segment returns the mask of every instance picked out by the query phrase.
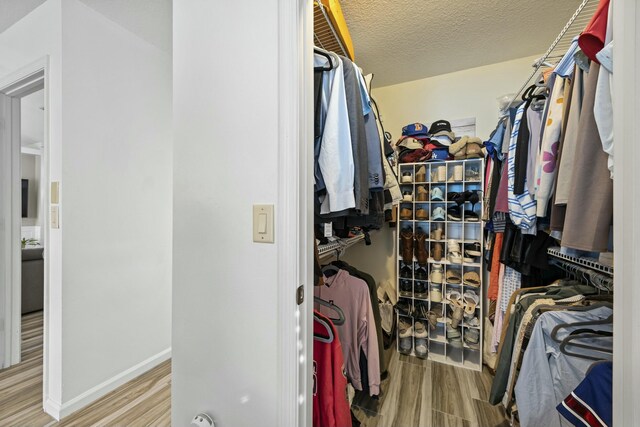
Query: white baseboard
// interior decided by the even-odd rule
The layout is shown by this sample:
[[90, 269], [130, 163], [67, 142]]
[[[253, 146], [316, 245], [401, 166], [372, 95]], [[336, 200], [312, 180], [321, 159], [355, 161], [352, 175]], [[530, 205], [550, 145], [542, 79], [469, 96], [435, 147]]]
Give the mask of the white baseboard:
[[171, 347], [161, 352], [118, 374], [114, 376], [70, 400], [61, 404], [48, 399], [44, 403], [44, 409], [46, 413], [59, 420], [81, 409], [122, 385], [148, 371], [171, 357]]

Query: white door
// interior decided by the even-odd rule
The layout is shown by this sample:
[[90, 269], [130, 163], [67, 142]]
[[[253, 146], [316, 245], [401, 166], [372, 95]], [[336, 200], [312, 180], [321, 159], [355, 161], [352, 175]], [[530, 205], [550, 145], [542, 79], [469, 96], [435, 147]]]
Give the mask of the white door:
[[[311, 40], [302, 40], [302, 28], [310, 23], [311, 0], [270, 0], [251, 2], [192, 0], [173, 2], [174, 181], [172, 369], [172, 425], [186, 426], [197, 413], [208, 413], [218, 426], [281, 426], [310, 425], [310, 337], [307, 331], [311, 305], [297, 306], [295, 289], [310, 282], [307, 269], [312, 253], [310, 200], [301, 189], [311, 189], [312, 136], [307, 120], [312, 118], [311, 88]], [[274, 204], [275, 243], [254, 243], [252, 208], [256, 204]], [[313, 295], [306, 295], [306, 305]]]

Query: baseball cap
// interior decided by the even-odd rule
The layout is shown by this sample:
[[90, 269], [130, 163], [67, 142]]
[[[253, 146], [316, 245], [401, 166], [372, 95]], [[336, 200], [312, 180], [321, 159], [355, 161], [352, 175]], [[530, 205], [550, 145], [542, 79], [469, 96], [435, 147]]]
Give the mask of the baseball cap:
[[448, 136], [438, 135], [440, 136], [431, 136], [430, 141], [432, 143], [437, 145], [441, 147], [448, 147], [452, 144], [453, 140], [453, 139]]
[[442, 188], [437, 187], [433, 187], [431, 191], [431, 200], [434, 201], [444, 201]]
[[415, 123], [404, 126], [402, 129], [402, 136], [428, 136], [428, 129], [426, 125], [419, 123]]
[[407, 136], [403, 136], [398, 142], [397, 145], [398, 147], [402, 147], [413, 150], [418, 149], [423, 149], [424, 144], [423, 143], [423, 142], [419, 140], [412, 137]]
[[432, 220], [444, 220], [445, 218], [446, 213], [443, 207], [436, 207], [433, 212], [432, 215]]
[[452, 131], [451, 127], [450, 122], [449, 122], [445, 120], [438, 120], [434, 122], [433, 122], [431, 126], [431, 134], [435, 134], [441, 131], [445, 131], [450, 132]]
[[451, 157], [447, 148], [436, 148], [438, 149], [433, 149], [432, 152], [431, 160], [441, 160], [439, 161], [446, 160], [447, 160]]

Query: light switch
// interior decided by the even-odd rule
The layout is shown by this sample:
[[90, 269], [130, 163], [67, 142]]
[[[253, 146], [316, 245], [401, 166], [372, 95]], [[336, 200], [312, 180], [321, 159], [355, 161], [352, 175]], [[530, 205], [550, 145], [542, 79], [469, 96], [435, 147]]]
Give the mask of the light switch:
[[258, 233], [261, 234], [266, 234], [267, 230], [267, 215], [264, 213], [259, 213], [258, 218]]
[[274, 205], [253, 205], [253, 241], [260, 243], [274, 243]]

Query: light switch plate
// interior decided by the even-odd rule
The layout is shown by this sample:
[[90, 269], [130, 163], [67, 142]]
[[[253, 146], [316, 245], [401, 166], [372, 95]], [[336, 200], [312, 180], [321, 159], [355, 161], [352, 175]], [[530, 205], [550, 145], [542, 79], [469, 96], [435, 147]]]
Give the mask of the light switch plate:
[[262, 204], [264, 205], [253, 205], [253, 241], [259, 243], [274, 243], [274, 205]]

